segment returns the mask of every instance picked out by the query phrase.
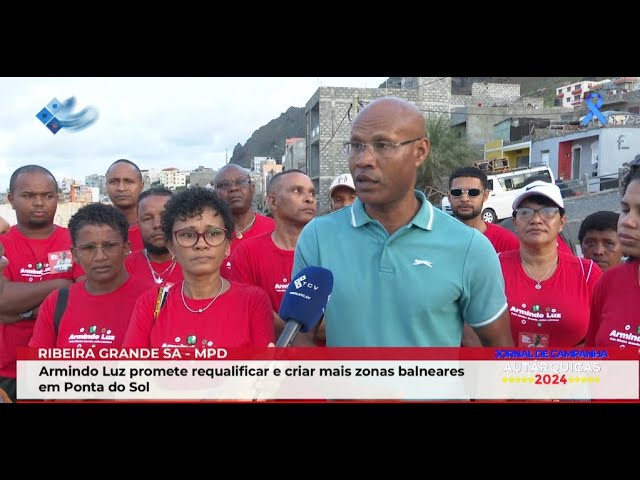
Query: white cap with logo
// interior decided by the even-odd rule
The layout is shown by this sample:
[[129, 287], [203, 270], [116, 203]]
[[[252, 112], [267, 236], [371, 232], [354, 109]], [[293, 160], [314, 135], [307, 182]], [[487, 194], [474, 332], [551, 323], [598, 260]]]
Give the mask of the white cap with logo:
[[564, 208], [564, 202], [559, 187], [554, 184], [538, 180], [522, 188], [520, 192], [514, 200], [512, 206], [513, 210], [516, 210], [522, 201], [531, 196], [538, 195], [548, 198], [560, 208]]
[[353, 179], [351, 174], [347, 173], [346, 174], [342, 174], [336, 177], [333, 181], [331, 185], [328, 193], [330, 198], [334, 189], [341, 186], [347, 187], [355, 191], [355, 187]]

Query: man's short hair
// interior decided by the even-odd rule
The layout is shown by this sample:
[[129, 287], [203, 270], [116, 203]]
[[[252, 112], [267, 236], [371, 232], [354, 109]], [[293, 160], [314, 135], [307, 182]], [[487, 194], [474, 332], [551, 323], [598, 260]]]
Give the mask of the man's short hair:
[[154, 187], [149, 189], [142, 192], [139, 196], [137, 200], [138, 206], [142, 200], [150, 196], [165, 196], [169, 197], [173, 196], [174, 192], [167, 188], [163, 187]]
[[452, 183], [455, 178], [464, 177], [478, 178], [481, 182], [482, 188], [485, 189], [487, 188], [487, 177], [485, 173], [479, 168], [470, 166], [456, 168], [451, 174], [449, 178], [449, 188], [451, 188]]
[[57, 192], [57, 182], [53, 174], [49, 170], [44, 167], [37, 165], [28, 165], [22, 166], [15, 170], [10, 177], [9, 190], [10, 193], [14, 193], [15, 183], [19, 175], [25, 173], [42, 173], [51, 177], [55, 186]]
[[267, 187], [267, 194], [271, 194], [275, 188], [277, 184], [283, 176], [295, 173], [299, 173], [307, 176], [306, 173], [298, 169], [293, 169], [284, 171], [278, 173], [271, 178]]
[[586, 216], [582, 223], [579, 230], [578, 239], [581, 244], [588, 231], [605, 231], [609, 230], [617, 232], [617, 225], [619, 217], [619, 214], [612, 211], [599, 211]]
[[119, 163], [125, 163], [130, 165], [133, 166], [137, 173], [140, 181], [142, 181], [143, 180], [141, 171], [139, 167], [133, 162], [127, 159], [119, 159], [115, 161], [108, 167], [107, 172], [108, 173], [111, 168], [115, 165]]

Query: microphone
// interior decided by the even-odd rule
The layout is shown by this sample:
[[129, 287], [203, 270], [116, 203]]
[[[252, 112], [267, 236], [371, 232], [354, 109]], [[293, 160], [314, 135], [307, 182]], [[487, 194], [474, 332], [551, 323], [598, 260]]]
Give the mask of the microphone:
[[322, 317], [333, 287], [333, 276], [331, 271], [322, 267], [310, 266], [300, 271], [291, 281], [286, 291], [280, 306], [279, 316], [285, 323], [285, 328], [276, 343], [276, 347], [289, 347], [298, 332], [306, 333], [316, 325]]

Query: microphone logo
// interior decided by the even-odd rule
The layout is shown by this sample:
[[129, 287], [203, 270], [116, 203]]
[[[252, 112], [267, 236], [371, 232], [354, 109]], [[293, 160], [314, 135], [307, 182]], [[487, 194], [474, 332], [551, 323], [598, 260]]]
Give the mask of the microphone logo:
[[302, 276], [294, 280], [294, 284], [297, 290], [303, 287], [305, 287], [311, 289], [315, 291], [319, 289], [320, 287], [311, 283], [306, 281], [306, 275], [302, 275]]
[[76, 113], [72, 113], [76, 103], [75, 97], [71, 97], [64, 102], [59, 102], [56, 97], [50, 101], [36, 116], [54, 135], [63, 128], [73, 131], [77, 131], [85, 129], [97, 121], [98, 115], [97, 108], [89, 106]]
[[304, 284], [306, 279], [306, 275], [302, 275], [302, 276], [294, 280], [294, 282], [296, 289], [300, 289]]

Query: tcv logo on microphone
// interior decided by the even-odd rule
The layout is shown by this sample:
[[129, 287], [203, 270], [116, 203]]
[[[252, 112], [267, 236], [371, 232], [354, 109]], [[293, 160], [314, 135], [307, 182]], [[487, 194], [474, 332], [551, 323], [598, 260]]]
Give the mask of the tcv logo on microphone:
[[294, 280], [294, 284], [297, 290], [303, 287], [309, 288], [314, 290], [318, 290], [320, 288], [319, 287], [311, 283], [305, 281], [306, 279], [306, 275], [304, 275]]
[[59, 102], [56, 97], [50, 101], [36, 116], [54, 135], [63, 128], [73, 131], [77, 131], [85, 129], [95, 123], [98, 117], [98, 110], [94, 107], [89, 106], [76, 113], [72, 113], [76, 103], [75, 97], [71, 97], [64, 102]]

